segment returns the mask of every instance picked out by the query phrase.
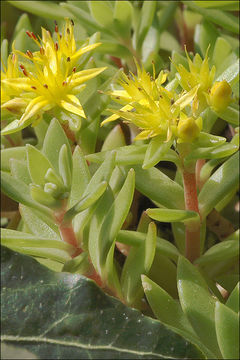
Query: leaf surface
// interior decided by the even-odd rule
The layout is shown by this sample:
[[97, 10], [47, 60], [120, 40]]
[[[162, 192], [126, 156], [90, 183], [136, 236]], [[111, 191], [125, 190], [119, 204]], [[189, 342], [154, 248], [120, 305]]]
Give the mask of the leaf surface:
[[203, 354], [193, 345], [155, 320], [141, 315], [139, 311], [129, 308], [116, 299], [105, 294], [91, 281], [77, 274], [57, 273], [51, 271], [40, 265], [34, 259], [3, 249], [2, 253], [2, 341], [29, 351], [41, 359], [54, 359], [58, 358], [79, 359], [105, 359], [109, 358], [120, 359], [199, 359], [204, 358]]

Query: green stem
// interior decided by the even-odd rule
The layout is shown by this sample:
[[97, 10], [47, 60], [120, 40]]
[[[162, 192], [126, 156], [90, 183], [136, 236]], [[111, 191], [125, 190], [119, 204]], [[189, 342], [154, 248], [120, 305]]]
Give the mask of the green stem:
[[[186, 224], [186, 239], [185, 254], [188, 260], [192, 262], [197, 259], [200, 255], [200, 222], [190, 223]], [[184, 196], [185, 198], [185, 209], [193, 211], [199, 213], [196, 181], [195, 170], [193, 173], [184, 168], [183, 171]]]

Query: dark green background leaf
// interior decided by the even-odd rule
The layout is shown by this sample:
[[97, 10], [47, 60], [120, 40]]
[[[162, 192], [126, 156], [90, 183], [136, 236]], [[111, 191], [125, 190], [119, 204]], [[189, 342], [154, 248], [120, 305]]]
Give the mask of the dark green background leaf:
[[3, 247], [2, 257], [2, 339], [6, 344], [21, 347], [36, 355], [41, 359], [51, 358], [72, 359], [166, 359], [198, 359], [203, 358], [201, 352], [188, 342], [155, 320], [144, 316], [138, 311], [127, 307], [114, 298], [106, 295], [91, 281], [77, 274], [57, 273], [50, 271], [29, 257], [18, 254]]

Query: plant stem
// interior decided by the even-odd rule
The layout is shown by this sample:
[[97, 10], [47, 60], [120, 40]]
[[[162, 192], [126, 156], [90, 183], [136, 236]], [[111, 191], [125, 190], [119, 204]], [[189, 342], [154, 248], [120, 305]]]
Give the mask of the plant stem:
[[204, 184], [203, 180], [202, 182], [201, 179], [200, 175], [201, 171], [201, 170], [205, 163], [206, 162], [205, 159], [198, 159], [196, 165], [196, 181], [197, 187], [199, 190], [199, 192]]
[[[200, 255], [200, 222], [194, 222], [186, 224], [186, 239], [185, 254], [188, 260], [192, 262], [197, 259]], [[199, 214], [198, 202], [197, 193], [196, 179], [195, 172], [190, 172], [186, 169], [183, 169], [183, 182], [184, 186], [185, 208], [187, 210], [194, 211]]]

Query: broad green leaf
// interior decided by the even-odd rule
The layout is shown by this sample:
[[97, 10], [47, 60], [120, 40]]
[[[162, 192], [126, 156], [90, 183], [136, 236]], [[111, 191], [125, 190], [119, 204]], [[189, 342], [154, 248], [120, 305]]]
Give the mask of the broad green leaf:
[[9, 160], [11, 159], [15, 159], [18, 160], [25, 161], [27, 157], [26, 153], [26, 149], [25, 145], [24, 147], [20, 146], [22, 147], [14, 147], [1, 150], [1, 170], [10, 172], [10, 164]]
[[103, 144], [101, 151], [107, 151], [112, 150], [116, 148], [121, 147], [126, 145], [124, 134], [120, 125], [116, 125], [110, 132], [106, 138]]
[[159, 170], [155, 168], [144, 170], [138, 165], [134, 165], [133, 167], [136, 173], [136, 189], [144, 195], [148, 197], [152, 200], [160, 204], [165, 207], [175, 209], [184, 209], [184, 199], [183, 188], [164, 174]]
[[139, 18], [138, 28], [136, 36], [137, 49], [140, 49], [144, 40], [145, 37], [152, 23], [154, 16], [157, 2], [155, 1], [147, 1], [145, 0], [142, 5], [141, 12]]
[[151, 267], [154, 258], [156, 245], [156, 226], [152, 221], [149, 225], [147, 234], [145, 236], [145, 240], [140, 246], [136, 247], [131, 247], [130, 251], [125, 261], [122, 272], [121, 277], [121, 284], [124, 298], [128, 305], [132, 305], [136, 302], [140, 302], [143, 295], [143, 290], [141, 282], [141, 274], [147, 275]]
[[68, 160], [71, 167], [72, 167], [72, 157], [71, 148], [69, 144], [69, 142], [62, 128], [57, 119], [53, 118], [48, 128], [48, 130], [45, 137], [42, 150], [45, 155], [51, 163], [55, 170], [59, 171], [59, 153], [61, 148], [63, 144], [66, 144], [68, 152]]
[[227, 300], [225, 305], [237, 313], [239, 312], [239, 303], [240, 291], [239, 286], [240, 288], [240, 284], [239, 282], [231, 293]]
[[197, 269], [186, 259], [182, 257], [179, 257], [178, 264], [178, 271], [177, 276], [179, 297], [182, 308], [196, 333], [205, 346], [209, 348], [214, 353], [217, 358], [221, 358], [221, 353], [219, 349], [215, 327], [215, 305], [216, 301], [209, 293], [207, 285]]
[[[142, 164], [145, 154], [147, 147], [147, 145], [127, 145], [129, 146], [124, 146], [117, 148], [116, 149], [116, 164], [119, 165], [127, 165]], [[103, 162], [109, 152], [110, 151], [101, 151], [101, 152], [93, 154], [86, 155], [86, 160], [99, 163]]]
[[66, 144], [63, 144], [60, 150], [59, 155], [59, 173], [63, 180], [63, 182], [65, 186], [68, 190], [71, 188], [72, 176], [72, 162], [69, 162], [69, 157], [68, 150]]
[[70, 194], [68, 202], [68, 208], [70, 208], [76, 204], [81, 198], [90, 180], [90, 175], [87, 163], [79, 146], [77, 146], [74, 151], [72, 159], [73, 163], [72, 178], [72, 182]]
[[132, 22], [133, 9], [132, 5], [130, 1], [119, 1], [119, 0], [115, 2], [113, 18], [114, 20], [114, 24], [116, 29], [120, 35], [120, 36], [124, 38], [128, 38], [130, 35], [131, 26]]
[[72, 18], [72, 14], [65, 10], [64, 10], [57, 4], [52, 1], [38, 1], [37, 3], [34, 1], [9, 1], [11, 0], [7, 1], [12, 5], [18, 8], [23, 11], [29, 12], [35, 15], [45, 18], [49, 18], [55, 20], [62, 20], [68, 17]]
[[106, 189], [107, 185], [107, 183], [105, 180], [98, 185], [96, 185], [96, 188], [90, 193], [85, 196], [76, 204], [66, 212], [63, 219], [67, 221], [73, 218], [76, 214], [82, 211], [83, 211], [95, 203], [102, 195]]
[[203, 265], [208, 264], [212, 264], [216, 262], [220, 262], [227, 259], [233, 258], [239, 255], [239, 245], [238, 241], [232, 240], [227, 240], [213, 246], [209, 249], [200, 257], [195, 261], [195, 264]]
[[235, 312], [220, 302], [216, 302], [215, 314], [216, 330], [218, 342], [224, 359], [238, 359], [239, 355], [239, 315]]
[[20, 204], [19, 208], [20, 212], [21, 215], [24, 222], [32, 233], [37, 236], [39, 236], [51, 239], [59, 240], [61, 239], [57, 225], [54, 223], [54, 219], [52, 219], [48, 217], [43, 217], [43, 215], [40, 217], [38, 212], [26, 206]]
[[[155, 320], [143, 315], [139, 312], [126, 306], [118, 300], [105, 294], [91, 281], [78, 274], [56, 273], [45, 268], [29, 257], [14, 253], [3, 248], [2, 253], [2, 310], [1, 323], [2, 341], [22, 349], [27, 349], [39, 358], [49, 358], [49, 354], [54, 358], [76, 358], [80, 359], [101, 358], [108, 358], [119, 359], [134, 358], [145, 359], [150, 357], [155, 359], [168, 358], [203, 359], [205, 357], [198, 347]], [[93, 333], [95, 338], [90, 338]], [[125, 329], [123, 332], [118, 329]]]
[[27, 185], [29, 185], [32, 181], [26, 163], [23, 162], [15, 159], [10, 159], [11, 175], [12, 173], [13, 177], [23, 182]]
[[174, 300], [167, 292], [154, 282], [146, 276], [142, 274], [142, 282], [145, 294], [150, 305], [155, 315], [160, 321], [162, 323], [166, 325], [177, 333], [181, 335], [195, 344], [205, 353], [208, 358], [213, 358], [214, 356], [205, 346], [199, 339], [192, 328], [186, 316], [183, 312], [179, 303], [178, 300]]
[[235, 171], [238, 167], [239, 161], [238, 157], [238, 153], [236, 153], [228, 159], [216, 172], [207, 180], [200, 192], [198, 197], [199, 203], [199, 209], [203, 220], [217, 204], [231, 189], [236, 187], [239, 181], [238, 177], [238, 173]]
[[89, 3], [89, 5], [91, 13], [92, 16], [97, 23], [103, 27], [109, 28], [110, 27], [113, 25], [113, 10], [111, 6], [108, 1], [102, 2], [91, 0]]
[[159, 209], [155, 208], [153, 209], [147, 209], [146, 211], [149, 216], [150, 217], [155, 220], [163, 222], [184, 222], [190, 220], [199, 220], [199, 214], [193, 211], [182, 210], [164, 209]]
[[4, 172], [1, 172], [1, 184], [3, 193], [4, 193], [12, 199], [20, 203], [30, 207], [33, 208], [37, 209], [46, 213], [49, 214], [49, 210], [45, 207], [33, 200], [31, 196], [30, 197], [29, 187], [23, 182], [15, 178], [9, 174]]
[[31, 177], [33, 183], [44, 186], [46, 182], [45, 177], [45, 175], [48, 169], [53, 167], [52, 166], [48, 159], [41, 152], [31, 145], [26, 145], [27, 153], [28, 170]]
[[[132, 246], [141, 246], [142, 244], [145, 240], [145, 234], [138, 231], [120, 230], [115, 241]], [[159, 237], [157, 237], [156, 244], [156, 252], [170, 258], [171, 259], [176, 262], [179, 255], [179, 253], [177, 249], [173, 244], [166, 240]]]
[[146, 169], [153, 167], [154, 166], [160, 161], [164, 159], [165, 155], [168, 156], [168, 152], [169, 153], [174, 157], [175, 155], [175, 162], [178, 163], [179, 159], [176, 153], [170, 149], [172, 142], [170, 141], [166, 142], [168, 143], [163, 143], [163, 140], [161, 136], [157, 136], [152, 139], [149, 144], [146, 151], [143, 164], [141, 168]]

